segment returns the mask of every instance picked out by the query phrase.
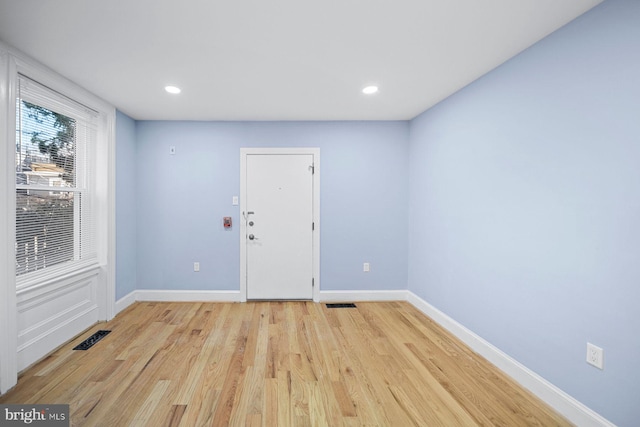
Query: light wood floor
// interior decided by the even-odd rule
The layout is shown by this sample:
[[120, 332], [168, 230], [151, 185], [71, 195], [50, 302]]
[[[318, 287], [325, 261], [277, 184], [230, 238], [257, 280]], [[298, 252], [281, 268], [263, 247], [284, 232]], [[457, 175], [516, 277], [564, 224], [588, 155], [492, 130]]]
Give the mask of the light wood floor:
[[[69, 403], [73, 425], [98, 426], [206, 426], [211, 425], [274, 426], [566, 426], [570, 424], [479, 356], [475, 354], [407, 302], [357, 303], [357, 308], [328, 309], [325, 305], [308, 302], [260, 302], [256, 303], [136, 303], [110, 322], [99, 324], [23, 373], [16, 388], [0, 398], [0, 403]], [[100, 328], [113, 331], [88, 351], [72, 351], [73, 347]]]

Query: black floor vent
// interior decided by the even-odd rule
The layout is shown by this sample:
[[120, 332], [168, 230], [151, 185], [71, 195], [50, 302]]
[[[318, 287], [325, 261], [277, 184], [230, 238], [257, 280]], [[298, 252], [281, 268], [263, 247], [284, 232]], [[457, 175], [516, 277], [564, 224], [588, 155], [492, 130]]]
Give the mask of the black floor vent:
[[94, 334], [78, 345], [72, 350], [86, 350], [90, 348], [99, 341], [105, 336], [112, 332], [108, 330], [99, 330]]
[[353, 303], [327, 303], [326, 306], [328, 308], [356, 308], [356, 305]]

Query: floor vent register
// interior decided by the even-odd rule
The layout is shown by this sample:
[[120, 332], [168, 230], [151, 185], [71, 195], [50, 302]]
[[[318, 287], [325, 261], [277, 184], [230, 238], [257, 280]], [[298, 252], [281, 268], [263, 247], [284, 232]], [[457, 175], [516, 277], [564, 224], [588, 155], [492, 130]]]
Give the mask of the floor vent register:
[[94, 334], [78, 345], [72, 350], [87, 350], [94, 345], [104, 337], [112, 331], [106, 330], [99, 330]]
[[356, 305], [353, 303], [327, 303], [326, 306], [328, 308], [356, 308]]

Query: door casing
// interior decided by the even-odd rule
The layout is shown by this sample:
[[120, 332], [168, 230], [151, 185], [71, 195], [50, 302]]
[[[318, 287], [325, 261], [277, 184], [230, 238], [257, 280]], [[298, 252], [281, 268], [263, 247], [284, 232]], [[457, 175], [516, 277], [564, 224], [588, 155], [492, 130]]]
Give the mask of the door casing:
[[293, 147], [291, 148], [240, 148], [240, 155], [241, 159], [240, 176], [240, 294], [240, 300], [244, 303], [247, 299], [247, 259], [246, 255], [247, 245], [247, 226], [243, 214], [246, 210], [247, 202], [246, 195], [247, 155], [292, 154], [305, 154], [313, 156], [314, 175], [313, 180], [313, 221], [315, 226], [313, 232], [313, 277], [314, 281], [313, 294], [313, 301], [319, 302], [320, 276], [320, 173], [320, 149], [315, 147]]

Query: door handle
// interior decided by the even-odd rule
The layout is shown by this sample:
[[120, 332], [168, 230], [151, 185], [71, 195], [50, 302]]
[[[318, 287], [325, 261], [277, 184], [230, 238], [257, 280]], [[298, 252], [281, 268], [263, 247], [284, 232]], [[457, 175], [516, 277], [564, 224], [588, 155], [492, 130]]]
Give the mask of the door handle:
[[256, 239], [257, 240], [253, 234], [249, 234], [248, 238], [250, 239], [248, 240], [252, 240]]

